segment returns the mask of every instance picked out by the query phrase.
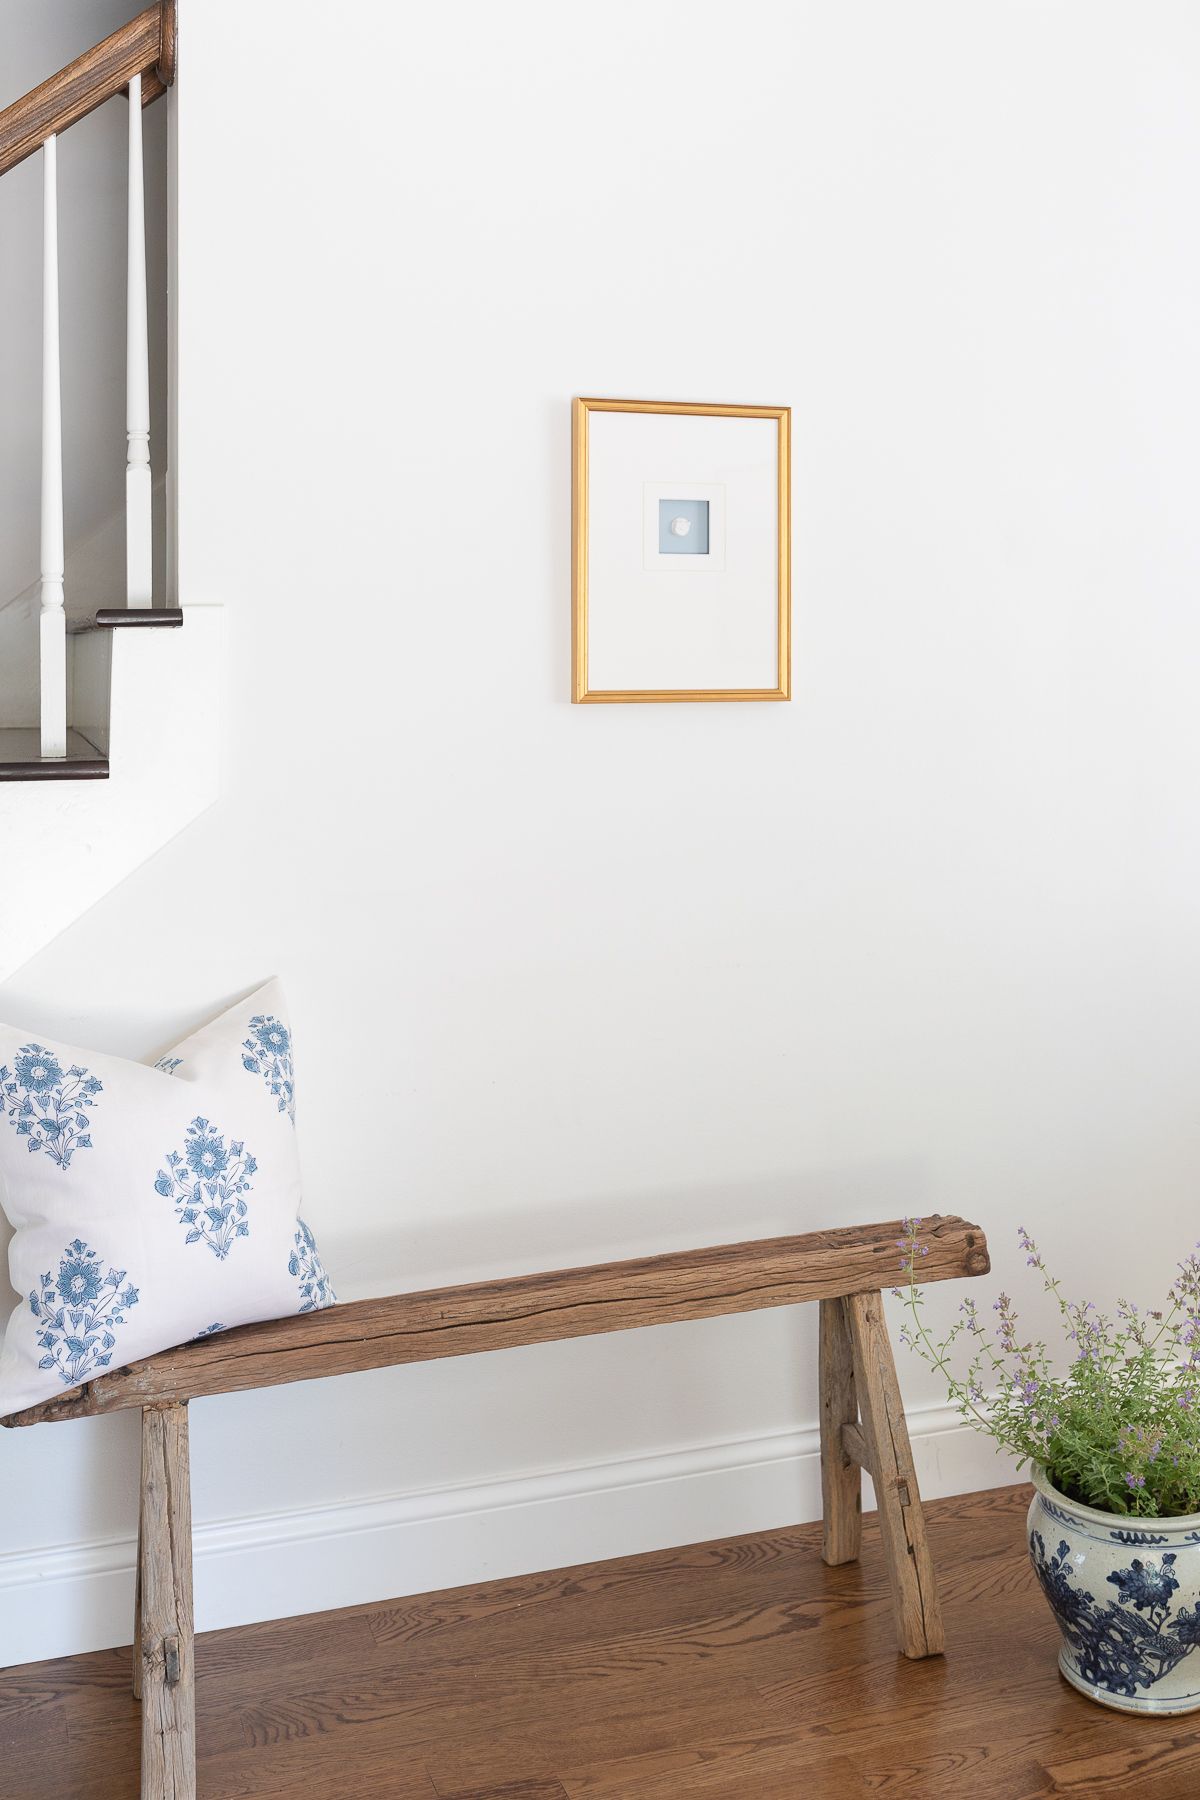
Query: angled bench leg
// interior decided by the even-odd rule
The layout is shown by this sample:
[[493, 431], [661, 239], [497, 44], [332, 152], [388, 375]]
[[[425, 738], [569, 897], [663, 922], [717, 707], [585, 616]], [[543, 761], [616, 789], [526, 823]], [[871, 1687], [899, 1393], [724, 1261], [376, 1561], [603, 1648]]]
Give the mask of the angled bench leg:
[[865, 1462], [873, 1477], [899, 1643], [905, 1656], [916, 1659], [941, 1653], [945, 1646], [940, 1607], [911, 1447], [879, 1291], [849, 1296], [842, 1302], [853, 1348], [854, 1376], [862, 1417], [861, 1431], [851, 1423], [843, 1429], [843, 1445]]
[[195, 1730], [191, 1520], [187, 1404], [143, 1408], [140, 1557], [140, 1654], [142, 1677], [142, 1729], [141, 1800], [195, 1800]]
[[858, 1424], [858, 1404], [854, 1373], [853, 1349], [846, 1312], [840, 1297], [820, 1301], [819, 1350], [820, 1426], [823, 1521], [822, 1555], [825, 1562], [834, 1566], [858, 1560], [861, 1540], [861, 1469], [848, 1454], [843, 1443], [843, 1427]]

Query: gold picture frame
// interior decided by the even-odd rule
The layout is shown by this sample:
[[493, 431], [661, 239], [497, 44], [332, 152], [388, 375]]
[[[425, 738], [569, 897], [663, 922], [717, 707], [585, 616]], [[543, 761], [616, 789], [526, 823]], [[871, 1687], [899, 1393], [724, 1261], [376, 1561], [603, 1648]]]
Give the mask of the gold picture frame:
[[[791, 481], [790, 464], [791, 408], [785, 407], [610, 399], [579, 397], [573, 402], [572, 613], [572, 700], [581, 704], [725, 701], [785, 701], [791, 699]], [[774, 687], [596, 689], [589, 686], [589, 422], [593, 413], [665, 414], [775, 420], [777, 427], [776, 453], [777, 463], [776, 504], [778, 565], [776, 589], [776, 681]]]

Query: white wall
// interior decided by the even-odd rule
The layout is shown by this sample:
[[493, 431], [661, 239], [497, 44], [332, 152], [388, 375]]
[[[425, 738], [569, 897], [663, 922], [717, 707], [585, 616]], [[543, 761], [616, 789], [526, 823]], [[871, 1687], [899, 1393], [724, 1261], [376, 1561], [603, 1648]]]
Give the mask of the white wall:
[[[60, 288], [68, 606], [72, 599], [74, 560], [95, 532], [124, 507], [125, 447], [126, 104], [117, 98], [64, 134], [59, 151]], [[39, 575], [42, 286], [42, 162], [34, 155], [0, 181], [0, 609]], [[136, 0], [6, 0], [0, 7], [0, 108], [7, 106], [137, 13]], [[165, 450], [165, 107], [159, 102], [144, 113], [155, 459], [160, 468]], [[28, 698], [25, 665], [36, 631], [10, 633], [7, 620], [0, 638], [0, 726], [15, 723]], [[104, 545], [102, 567], [111, 571], [110, 604], [120, 603], [124, 580], [123, 539], [115, 559]], [[21, 657], [22, 677], [11, 679], [8, 664]]]
[[[1196, 491], [1200, 274], [1192, 215], [1200, 20], [1190, 5], [1082, 0], [615, 4], [367, 8], [376, 85], [334, 80], [317, 4], [184, 3], [179, 101], [181, 596], [228, 606], [232, 678], [225, 801], [0, 990], [6, 1017], [142, 1055], [274, 970], [288, 981], [299, 1040], [309, 1210], [343, 1294], [935, 1208], [966, 1212], [990, 1231], [1000, 1282], [1020, 1282], [1014, 1227], [1033, 1224], [1074, 1288], [1156, 1296], [1195, 1234], [1200, 1038]], [[208, 1624], [378, 1591], [812, 1511], [813, 1316], [769, 1313], [197, 1404], [196, 1505], [214, 1551], [199, 1597]], [[796, 679], [792, 705], [574, 708], [568, 704], [569, 397], [578, 392], [791, 403], [795, 409]], [[134, 1514], [131, 1418], [4, 1436], [0, 1464], [9, 1571], [59, 1571], [21, 1643], [117, 1639]], [[344, 1498], [378, 1500], [371, 1559], [330, 1596], [318, 1556], [288, 1554], [288, 1582], [262, 1574], [276, 1530], [316, 1537]], [[1003, 1475], [987, 1448], [949, 1439], [922, 1452], [933, 1485], [982, 1485]], [[681, 1507], [664, 1519], [632, 1471], [671, 1467]], [[558, 1479], [586, 1491], [561, 1534], [542, 1528]], [[759, 1477], [772, 1443], [799, 1473], [768, 1495]], [[443, 1556], [430, 1535], [455, 1507], [473, 1515]], [[941, 1398], [910, 1364], [903, 1385], [918, 1409]], [[489, 1506], [528, 1496], [524, 1538]], [[104, 1604], [70, 1612], [83, 1566]], [[719, 1504], [684, 1503], [729, 1464]], [[249, 105], [233, 68], [272, 71]]]

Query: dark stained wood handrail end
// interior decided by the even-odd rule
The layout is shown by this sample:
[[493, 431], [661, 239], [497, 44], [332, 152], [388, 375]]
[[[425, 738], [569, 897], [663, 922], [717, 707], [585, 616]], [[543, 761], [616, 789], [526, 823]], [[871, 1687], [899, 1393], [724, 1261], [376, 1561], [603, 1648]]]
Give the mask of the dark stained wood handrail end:
[[160, 0], [160, 51], [155, 73], [164, 90], [174, 84], [176, 72], [177, 48], [177, 19], [176, 0]]

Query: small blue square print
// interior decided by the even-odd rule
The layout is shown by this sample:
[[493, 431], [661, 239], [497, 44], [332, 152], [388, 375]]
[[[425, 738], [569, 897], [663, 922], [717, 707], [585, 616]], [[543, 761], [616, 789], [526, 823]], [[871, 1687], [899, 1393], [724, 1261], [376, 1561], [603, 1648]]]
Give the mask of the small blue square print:
[[709, 551], [709, 504], [707, 500], [665, 499], [659, 501], [659, 554], [682, 555], [707, 555]]

